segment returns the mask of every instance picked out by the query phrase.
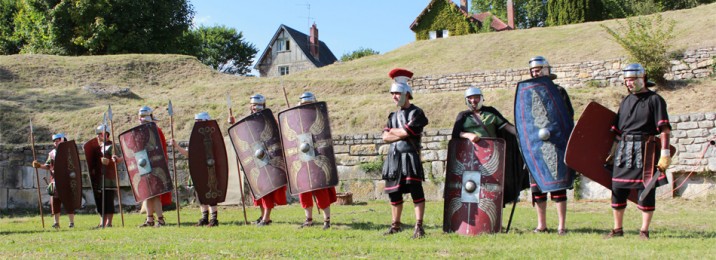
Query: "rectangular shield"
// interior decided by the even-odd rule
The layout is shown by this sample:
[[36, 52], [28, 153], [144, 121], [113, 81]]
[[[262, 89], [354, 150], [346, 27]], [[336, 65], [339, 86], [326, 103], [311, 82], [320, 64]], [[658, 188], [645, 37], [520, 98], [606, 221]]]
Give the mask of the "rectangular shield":
[[226, 150], [221, 132], [218, 124], [216, 120], [195, 122], [191, 135], [189, 143], [189, 164], [190, 174], [200, 203], [206, 205], [214, 205], [225, 201], [228, 181], [228, 164]]
[[566, 103], [562, 98], [557, 87], [549, 77], [539, 77], [518, 83], [515, 98], [515, 125], [524, 161], [537, 184], [543, 192], [547, 192], [571, 188], [575, 177], [574, 172], [569, 170], [564, 161], [565, 152], [568, 139], [574, 125], [573, 119], [569, 115]]
[[285, 156], [290, 193], [294, 195], [302, 193], [335, 186], [338, 184], [338, 177], [333, 146], [327, 107], [325, 102], [317, 102], [294, 107], [283, 111], [278, 114], [281, 141]]
[[72, 209], [77, 209], [81, 208], [82, 198], [82, 174], [80, 162], [76, 144], [74, 140], [70, 140], [61, 143], [57, 146], [56, 151], [54, 169], [54, 177], [56, 188], [56, 192], [60, 200], [67, 210]]
[[499, 138], [481, 138], [476, 144], [464, 138], [450, 140], [448, 148], [448, 157], [444, 195], [444, 218], [443, 231], [448, 232], [454, 232], [464, 235], [475, 235], [483, 233], [496, 233], [501, 231], [504, 187], [505, 155], [506, 142]]
[[229, 135], [237, 156], [247, 178], [250, 189], [255, 199], [259, 199], [287, 184], [286, 169], [282, 145], [281, 145], [278, 125], [271, 110], [265, 109], [243, 118], [229, 128]]
[[165, 193], [171, 192], [173, 187], [168, 166], [168, 162], [156, 124], [154, 122], [139, 125], [120, 134], [119, 136], [120, 144], [129, 176], [130, 181], [136, 201], [141, 202], [149, 198], [155, 197]]

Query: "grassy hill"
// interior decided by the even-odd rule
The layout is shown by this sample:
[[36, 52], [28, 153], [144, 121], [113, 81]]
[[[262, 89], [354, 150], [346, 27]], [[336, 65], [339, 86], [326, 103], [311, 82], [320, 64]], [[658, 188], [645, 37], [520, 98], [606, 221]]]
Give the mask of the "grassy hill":
[[[528, 59], [536, 55], [546, 56], [554, 64], [623, 57], [626, 53], [613, 42], [599, 25], [616, 26], [617, 20], [574, 25], [462, 36], [430, 41], [414, 42], [390, 52], [283, 77], [267, 79], [238, 77], [216, 73], [192, 57], [176, 55], [132, 55], [65, 57], [42, 55], [22, 55], [0, 56], [0, 143], [20, 144], [27, 142], [28, 122], [31, 117], [36, 127], [37, 139], [42, 142], [50, 141], [50, 133], [65, 132], [72, 138], [84, 141], [93, 136], [93, 127], [100, 123], [108, 104], [112, 104], [115, 116], [115, 130], [119, 133], [137, 124], [136, 113], [141, 105], [154, 107], [157, 115], [162, 121], [158, 124], [169, 134], [169, 118], [165, 110], [169, 99], [173, 101], [175, 113], [175, 128], [177, 139], [187, 140], [195, 113], [205, 110], [227, 127], [226, 95], [231, 96], [236, 118], [247, 115], [248, 95], [261, 93], [267, 96], [270, 108], [276, 113], [286, 107], [282, 86], [291, 104], [295, 104], [301, 92], [309, 90], [328, 103], [333, 131], [339, 134], [376, 132], [383, 127], [388, 111], [396, 110], [387, 93], [390, 82], [386, 72], [395, 67], [409, 68], [419, 75], [431, 75], [512, 68], [525, 69]], [[692, 9], [667, 12], [662, 15], [677, 21], [675, 29], [678, 37], [674, 42], [673, 51], [716, 46], [716, 3]], [[669, 112], [673, 114], [701, 111], [716, 111], [713, 79], [688, 82], [677, 87], [658, 89], [670, 105]], [[429, 129], [450, 128], [458, 111], [464, 110], [461, 91], [433, 94], [417, 94], [414, 102], [425, 110], [430, 120]], [[596, 101], [615, 108], [626, 90], [620, 88], [596, 88], [584, 86], [568, 89], [576, 110], [581, 111], [588, 101]], [[512, 114], [513, 90], [486, 90], [487, 104], [496, 107], [506, 115]], [[110, 90], [128, 88], [132, 94], [124, 96], [97, 96], [85, 90], [87, 86]]]

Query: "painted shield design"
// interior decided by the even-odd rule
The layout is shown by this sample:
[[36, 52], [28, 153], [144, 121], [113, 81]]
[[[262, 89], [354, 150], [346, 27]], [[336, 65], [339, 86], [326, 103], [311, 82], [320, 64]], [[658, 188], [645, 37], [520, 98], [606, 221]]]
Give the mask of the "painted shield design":
[[444, 218], [443, 231], [448, 232], [454, 232], [464, 235], [474, 235], [484, 233], [496, 233], [501, 231], [502, 219], [505, 160], [505, 140], [498, 138], [483, 138], [477, 143], [461, 138], [449, 142], [449, 153], [444, 194], [445, 201], [444, 206]]
[[56, 191], [63, 205], [77, 209], [81, 208], [82, 198], [82, 172], [76, 144], [74, 140], [70, 140], [59, 144], [56, 149], [55, 163], [54, 168], [54, 178], [56, 187]]
[[338, 179], [327, 108], [326, 102], [317, 102], [291, 108], [283, 111], [278, 114], [280, 126], [281, 140], [285, 155], [290, 192], [294, 195], [338, 185]]
[[168, 161], [155, 123], [148, 123], [139, 125], [120, 134], [119, 138], [130, 181], [136, 201], [141, 202], [149, 198], [155, 197], [172, 191], [172, 183], [168, 166]]
[[543, 192], [547, 192], [571, 188], [575, 177], [574, 172], [569, 170], [564, 161], [565, 152], [569, 136], [575, 124], [567, 111], [567, 107], [557, 88], [549, 77], [540, 77], [518, 83], [515, 98], [515, 122], [522, 155], [534, 180]]
[[223, 141], [223, 137], [218, 124], [216, 120], [195, 122], [190, 138], [189, 147], [189, 164], [190, 174], [199, 200], [201, 204], [210, 205], [214, 205], [225, 201], [228, 181], [228, 164], [226, 152], [226, 148]]
[[229, 135], [241, 165], [247, 178], [250, 189], [255, 199], [259, 199], [287, 184], [286, 167], [279, 132], [278, 125], [272, 112], [270, 109], [266, 109], [250, 115], [240, 120], [235, 124], [229, 128]]

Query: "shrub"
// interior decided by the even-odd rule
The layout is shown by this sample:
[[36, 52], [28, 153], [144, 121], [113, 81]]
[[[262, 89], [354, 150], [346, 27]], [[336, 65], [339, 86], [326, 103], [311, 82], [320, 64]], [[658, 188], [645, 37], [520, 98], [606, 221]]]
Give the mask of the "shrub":
[[350, 53], [343, 54], [340, 60], [344, 62], [348, 61], [361, 58], [367, 56], [369, 56], [379, 54], [379, 52], [369, 48], [362, 48], [362, 47]]

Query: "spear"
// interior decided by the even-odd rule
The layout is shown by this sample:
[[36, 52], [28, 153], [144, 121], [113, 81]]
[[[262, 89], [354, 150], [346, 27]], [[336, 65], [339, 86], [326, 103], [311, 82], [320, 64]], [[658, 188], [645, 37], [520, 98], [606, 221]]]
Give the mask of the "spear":
[[[172, 160], [174, 176], [174, 189], [177, 211], [177, 227], [180, 227], [181, 224], [180, 219], [180, 206], [179, 195], [177, 191], [178, 190], [176, 166], [176, 156], [175, 149], [172, 149]], [[172, 104], [171, 100], [169, 100], [168, 109], [168, 113], [170, 117], [170, 121], [171, 137], [173, 141], [174, 139], [174, 132], [173, 117], [174, 113]]]
[[[105, 212], [106, 205], [105, 204], [105, 194], [106, 190], [105, 183], [105, 179], [106, 171], [101, 171], [102, 173], [101, 179], [102, 185], [102, 208], [101, 215], [102, 221], [101, 227], [104, 228], [105, 226], [105, 221], [106, 217]], [[107, 117], [107, 113], [105, 112], [103, 116], [102, 132], [103, 140], [104, 140], [100, 147], [102, 154], [102, 158], [106, 157], [105, 151], [106, 133]]]
[[[115, 165], [114, 169], [115, 173], [115, 180], [117, 187], [117, 197], [118, 197], [120, 216], [121, 214], [122, 227], [124, 227], [124, 217], [123, 213], [121, 196], [120, 189], [121, 186], [119, 181], [117, 164], [115, 160]], [[113, 115], [111, 107], [109, 104], [107, 113], [107, 117], [109, 120], [110, 128], [111, 128], [110, 132], [112, 136], [112, 150], [116, 155], [116, 148], [115, 143], [113, 123], [112, 118], [113, 120]]]
[[[42, 212], [42, 207], [40, 187], [40, 183], [38, 170], [33, 165], [33, 168], [36, 174], [37, 187], [38, 195], [38, 205], [41, 216], [43, 230], [45, 228], [44, 217], [43, 210]], [[36, 161], [36, 153], [34, 147], [34, 137], [32, 121], [30, 118], [30, 131], [31, 147], [33, 158], [33, 162]]]
[[[243, 188], [243, 182], [241, 176], [241, 172], [239, 169], [238, 173], [240, 184], [239, 186], [241, 195], [241, 203], [245, 221], [245, 224], [248, 225], [248, 223], [245, 206], [245, 202]], [[229, 113], [229, 121], [230, 125], [235, 123], [235, 119], [233, 115], [232, 109], [231, 100], [229, 93], [227, 91], [227, 105]], [[235, 156], [237, 163], [237, 168], [240, 164], [238, 154], [235, 155]]]

